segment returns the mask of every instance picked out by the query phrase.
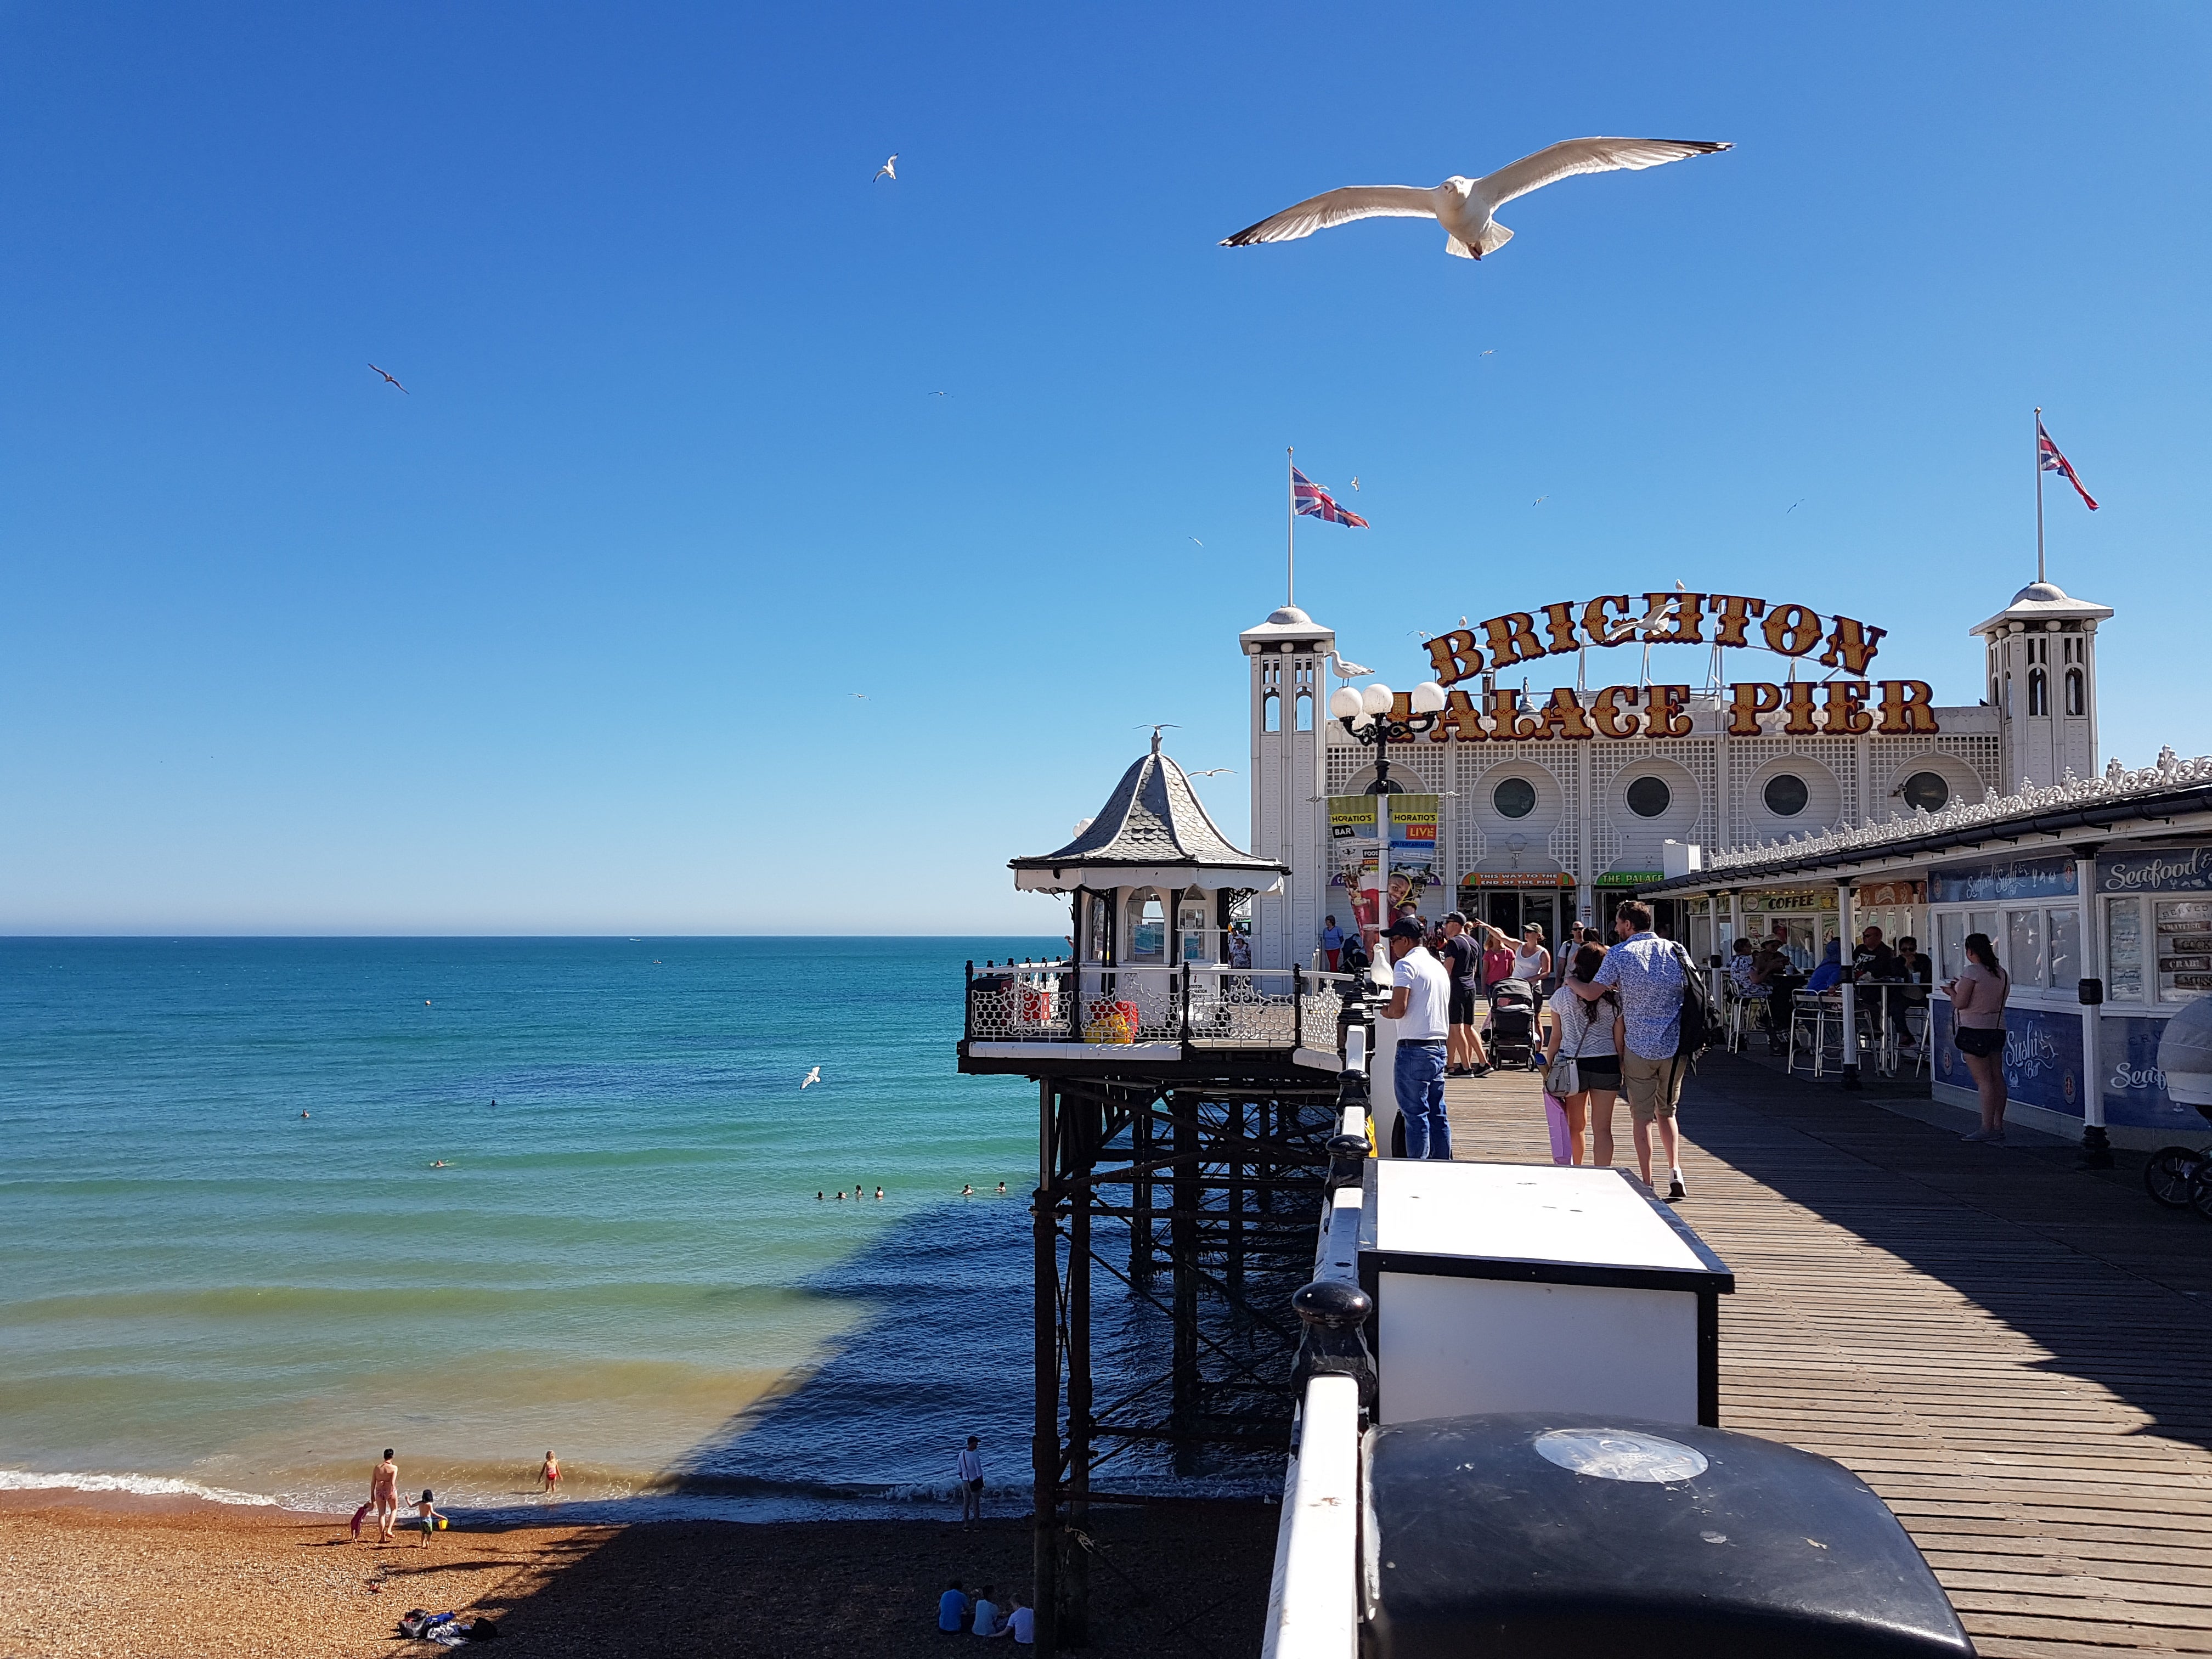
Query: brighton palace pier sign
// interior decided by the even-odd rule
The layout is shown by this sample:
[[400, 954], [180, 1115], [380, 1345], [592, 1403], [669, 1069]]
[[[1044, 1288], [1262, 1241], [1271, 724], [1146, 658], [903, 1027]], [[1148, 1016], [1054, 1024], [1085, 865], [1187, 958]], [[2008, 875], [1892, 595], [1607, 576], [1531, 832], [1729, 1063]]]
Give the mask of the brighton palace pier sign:
[[[1939, 731], [1930, 686], [1919, 680], [1868, 679], [1867, 671], [1887, 630], [1839, 615], [1826, 619], [1804, 605], [1677, 591], [1644, 594], [1639, 612], [1626, 594], [1552, 604], [1534, 611], [1506, 614], [1425, 641], [1443, 687], [1547, 658], [1632, 643], [1765, 649], [1789, 659], [1807, 659], [1833, 672], [1823, 680], [1731, 682], [1724, 704], [1729, 736], [1763, 736], [1761, 716], [1782, 714], [1777, 731], [1787, 735], [1932, 734]], [[1495, 687], [1477, 697], [1453, 690], [1431, 740], [1439, 742], [1619, 739], [1688, 736], [1692, 731], [1688, 684], [1610, 685], [1591, 695], [1561, 686], [1532, 703], [1518, 690]], [[1410, 696], [1400, 693], [1398, 718], [1410, 712]]]

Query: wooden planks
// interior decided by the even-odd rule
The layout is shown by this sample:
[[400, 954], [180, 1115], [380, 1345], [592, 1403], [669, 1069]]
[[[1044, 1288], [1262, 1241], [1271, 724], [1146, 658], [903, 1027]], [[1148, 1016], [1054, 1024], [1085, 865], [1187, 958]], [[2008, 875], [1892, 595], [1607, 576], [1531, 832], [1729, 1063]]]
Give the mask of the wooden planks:
[[[1917, 1540], [1984, 1655], [2031, 1659], [2130, 1651], [2212, 1654], [2212, 1224], [2154, 1207], [2141, 1192], [2139, 1155], [2108, 1176], [2077, 1173], [2072, 1150], [2047, 1141], [1996, 1149], [1960, 1143], [1954, 1132], [1722, 1055], [1705, 1060], [1684, 1093], [1686, 1215], [1739, 1276], [1722, 1313], [1723, 1424], [1837, 1458], [1880, 1492]], [[1458, 1158], [1548, 1162], [1539, 1079], [1531, 1073], [1496, 1073], [1447, 1086]], [[1634, 1168], [1626, 1106], [1616, 1108], [1617, 1163]]]

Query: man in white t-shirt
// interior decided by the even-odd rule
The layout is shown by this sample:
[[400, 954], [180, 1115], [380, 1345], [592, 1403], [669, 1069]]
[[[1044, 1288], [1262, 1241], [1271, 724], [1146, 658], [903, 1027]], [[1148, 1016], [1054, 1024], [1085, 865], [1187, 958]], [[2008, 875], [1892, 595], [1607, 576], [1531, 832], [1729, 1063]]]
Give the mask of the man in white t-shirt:
[[1035, 1641], [1035, 1614], [1024, 1598], [1018, 1595], [1012, 1598], [1012, 1609], [1004, 1622], [994, 1634], [999, 1638], [1011, 1638], [1018, 1645], [1033, 1645]]
[[1388, 938], [1395, 986], [1385, 1015], [1398, 1023], [1393, 1081], [1396, 1103], [1404, 1126], [1407, 1158], [1449, 1160], [1452, 1155], [1444, 1096], [1450, 980], [1444, 968], [1424, 946], [1424, 926], [1415, 918], [1393, 922]]
[[981, 1518], [981, 1504], [985, 1484], [977, 1436], [968, 1437], [965, 1449], [957, 1455], [957, 1467], [963, 1524]]

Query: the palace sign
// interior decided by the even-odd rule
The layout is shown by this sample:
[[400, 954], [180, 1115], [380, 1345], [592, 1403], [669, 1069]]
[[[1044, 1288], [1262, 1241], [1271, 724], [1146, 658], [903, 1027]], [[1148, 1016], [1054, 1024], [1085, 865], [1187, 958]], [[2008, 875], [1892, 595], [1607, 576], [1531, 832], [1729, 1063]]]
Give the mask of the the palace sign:
[[[1765, 649], [1841, 672], [1821, 681], [1730, 683], [1725, 703], [1729, 735], [1762, 736], [1761, 715], [1782, 714], [1778, 732], [1790, 735], [1930, 735], [1939, 731], [1930, 685], [1918, 680], [1869, 680], [1864, 676], [1887, 630], [1838, 614], [1826, 619], [1803, 604], [1771, 605], [1757, 598], [1676, 591], [1645, 593], [1640, 613], [1626, 593], [1553, 604], [1535, 611], [1510, 613], [1425, 641], [1443, 687], [1545, 658], [1634, 643]], [[1585, 697], [1570, 687], [1557, 688], [1534, 705], [1512, 688], [1489, 688], [1478, 701], [1464, 690], [1451, 690], [1432, 741], [1505, 741], [1683, 737], [1692, 732], [1688, 684], [1656, 684], [1608, 687]]]

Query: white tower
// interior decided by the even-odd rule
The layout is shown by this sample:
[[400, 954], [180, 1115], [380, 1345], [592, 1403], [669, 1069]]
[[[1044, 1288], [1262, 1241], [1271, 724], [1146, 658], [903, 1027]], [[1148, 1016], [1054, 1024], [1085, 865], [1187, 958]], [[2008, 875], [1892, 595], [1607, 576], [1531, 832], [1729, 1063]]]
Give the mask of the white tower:
[[1322, 909], [1315, 872], [1324, 868], [1321, 842], [1325, 826], [1323, 795], [1322, 664], [1334, 643], [1333, 629], [1316, 624], [1295, 605], [1285, 605], [1239, 637], [1250, 666], [1251, 848], [1259, 857], [1277, 860], [1292, 871], [1280, 894], [1261, 894], [1254, 899], [1254, 967], [1285, 968], [1308, 964], [1319, 939]]
[[2098, 767], [2095, 638], [2098, 624], [2115, 614], [2112, 608], [2070, 598], [2054, 584], [2040, 580], [2021, 589], [2007, 608], [1970, 630], [1984, 640], [1986, 699], [1998, 712], [2002, 774], [2001, 793], [2010, 793], [2028, 784], [2048, 785], [2059, 781], [2067, 771], [2086, 778]]

